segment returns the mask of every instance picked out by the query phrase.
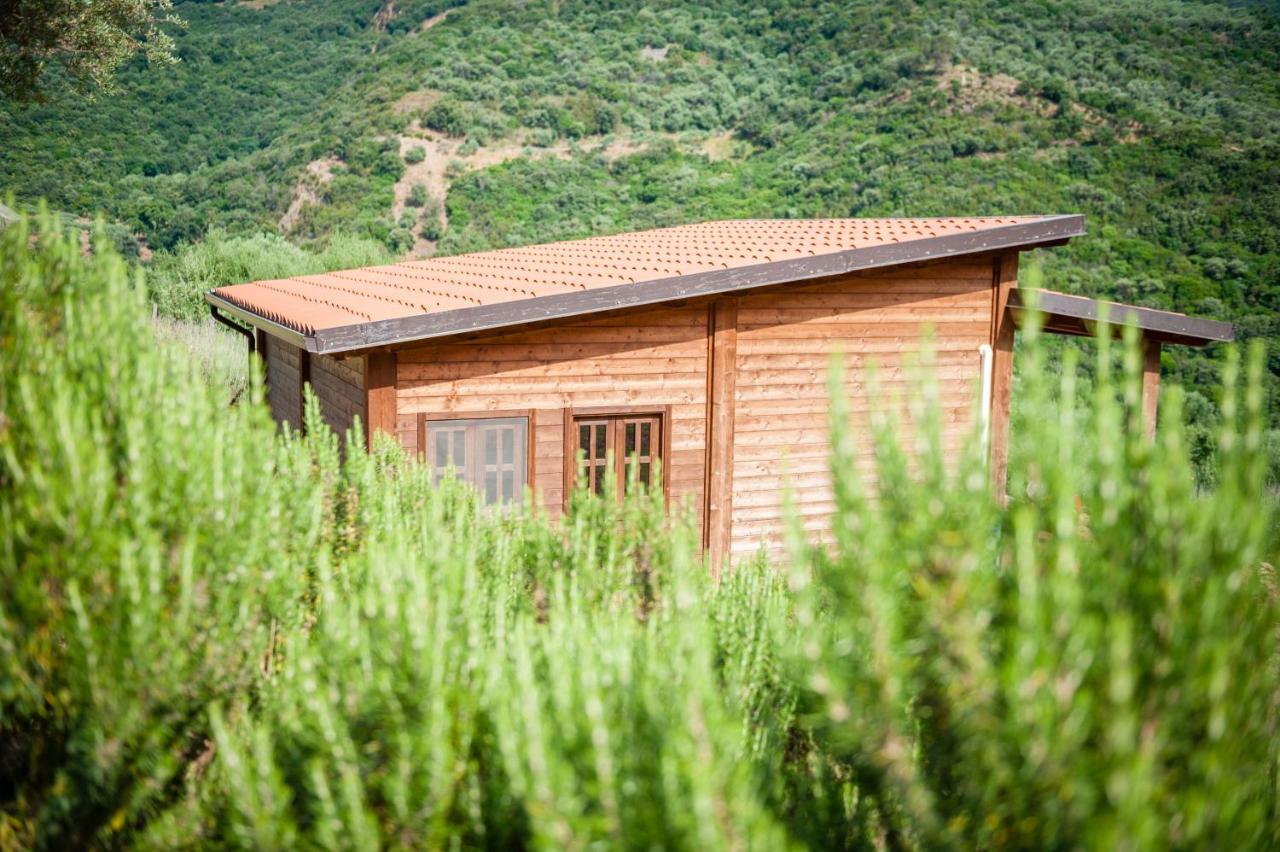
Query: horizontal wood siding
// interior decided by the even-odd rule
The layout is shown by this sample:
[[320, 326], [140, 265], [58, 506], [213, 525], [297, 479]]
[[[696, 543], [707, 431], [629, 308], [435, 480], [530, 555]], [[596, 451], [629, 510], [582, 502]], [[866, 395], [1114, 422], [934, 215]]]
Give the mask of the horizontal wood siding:
[[302, 421], [302, 409], [300, 393], [301, 381], [300, 367], [301, 361], [301, 352], [299, 348], [272, 336], [266, 340], [266, 369], [267, 397], [272, 416], [279, 423], [287, 423], [300, 430]]
[[457, 412], [467, 414], [489, 411], [533, 410], [534, 486], [542, 505], [552, 516], [560, 513], [564, 498], [564, 409], [671, 405], [671, 454], [664, 464], [672, 506], [687, 502], [700, 512], [703, 500], [706, 425], [707, 309], [703, 307], [635, 310], [615, 317], [566, 321], [540, 329], [484, 336], [397, 351], [397, 432], [404, 447], [417, 451], [417, 415]]
[[[843, 351], [855, 438], [859, 443], [859, 467], [870, 479], [874, 475], [867, 432], [869, 364], [875, 363], [882, 397], [902, 399], [915, 391], [913, 364], [918, 363], [925, 328], [932, 328], [938, 382], [945, 419], [944, 444], [958, 448], [970, 432], [973, 398], [980, 375], [979, 346], [990, 342], [993, 280], [992, 260], [980, 259], [858, 274], [813, 285], [787, 285], [738, 297], [734, 427], [731, 554], [737, 559], [762, 546], [777, 550], [783, 541], [782, 505], [785, 485], [789, 481], [804, 528], [817, 538], [825, 536], [833, 509], [830, 475], [826, 380], [832, 354]], [[910, 421], [904, 422], [903, 437], [911, 436]]]
[[336, 434], [343, 437], [355, 424], [355, 418], [359, 417], [362, 423], [366, 421], [364, 381], [364, 358], [337, 359], [323, 355], [312, 355], [310, 361], [310, 381], [313, 392], [317, 397], [322, 418]]

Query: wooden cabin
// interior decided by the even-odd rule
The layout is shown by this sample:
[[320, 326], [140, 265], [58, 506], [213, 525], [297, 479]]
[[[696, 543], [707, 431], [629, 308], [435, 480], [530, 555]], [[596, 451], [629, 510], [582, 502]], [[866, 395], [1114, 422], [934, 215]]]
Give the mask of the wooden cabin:
[[[967, 440], [975, 410], [986, 419], [995, 476], [1003, 477], [1016, 322], [1026, 305], [1016, 288], [1020, 252], [1064, 243], [1084, 233], [1083, 216], [1000, 217], [996, 218], [722, 221], [222, 287], [206, 296], [216, 317], [246, 334], [251, 349], [263, 356], [271, 411], [280, 422], [301, 426], [302, 386], [311, 384], [326, 422], [341, 433], [360, 421], [369, 440], [382, 431], [438, 469], [452, 467], [491, 503], [523, 499], [527, 489], [550, 514], [558, 514], [579, 478], [601, 491], [607, 466], [625, 480], [625, 465], [636, 463], [643, 482], [660, 460], [668, 502], [693, 508], [715, 563], [781, 542], [784, 475], [795, 488], [805, 527], [820, 535], [833, 509], [827, 464], [826, 377], [832, 353], [843, 352], [855, 419], [869, 410], [864, 368], [874, 360], [885, 392], [910, 389], [910, 370], [929, 328], [945, 414], [946, 442]], [[1153, 424], [1161, 344], [1203, 345], [1232, 337], [1230, 325], [1136, 307], [1110, 306], [1109, 323], [1136, 322], [1146, 343], [1148, 411]], [[1039, 291], [1048, 331], [1095, 334], [1102, 305], [1088, 298]]]

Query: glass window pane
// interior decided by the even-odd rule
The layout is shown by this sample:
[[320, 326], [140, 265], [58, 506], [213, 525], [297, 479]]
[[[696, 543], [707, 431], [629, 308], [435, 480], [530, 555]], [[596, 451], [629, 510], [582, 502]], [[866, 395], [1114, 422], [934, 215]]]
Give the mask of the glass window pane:
[[639, 451], [642, 456], [650, 456], [650, 438], [653, 424], [650, 422], [644, 422], [639, 424], [640, 432], [640, 449]]
[[[521, 498], [526, 479], [528, 417], [509, 418], [462, 418], [444, 421], [428, 421], [427, 426], [428, 456], [439, 471], [453, 467], [459, 479], [469, 482], [479, 489], [486, 503], [509, 502]], [[470, 470], [467, 464], [467, 450], [469, 443], [478, 455]]]
[[587, 424], [582, 424], [579, 428], [579, 447], [585, 457], [590, 458], [591, 454], [591, 426]]
[[592, 466], [592, 475], [593, 477], [592, 488], [597, 495], [603, 495], [604, 483], [604, 464], [600, 464]]
[[636, 430], [637, 424], [633, 422], [628, 422], [625, 426], [624, 455], [629, 456], [636, 451]]
[[639, 482], [647, 487], [650, 483], [650, 462], [641, 462], [639, 466]]
[[602, 423], [595, 425], [595, 457], [603, 459], [606, 454], [606, 424]]

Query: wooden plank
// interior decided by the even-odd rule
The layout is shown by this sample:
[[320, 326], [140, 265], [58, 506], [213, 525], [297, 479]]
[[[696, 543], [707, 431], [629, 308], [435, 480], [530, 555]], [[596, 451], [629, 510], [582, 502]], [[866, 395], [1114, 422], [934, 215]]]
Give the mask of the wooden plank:
[[1143, 427], [1148, 440], [1154, 440], [1157, 422], [1159, 391], [1161, 375], [1161, 341], [1148, 338], [1144, 338], [1144, 351], [1142, 389], [1142, 405]]
[[[400, 398], [402, 410], [413, 413], [424, 411], [480, 411], [512, 408], [521, 406], [542, 408], [561, 408], [572, 406], [577, 396], [573, 393], [522, 392], [513, 394], [448, 397], [415, 397], [402, 394]], [[635, 405], [650, 402], [654, 397], [654, 391], [629, 388], [624, 385], [610, 391], [591, 394], [591, 401], [600, 405]], [[703, 398], [703, 389], [700, 384], [696, 390], [675, 390], [668, 388], [663, 391], [663, 400], [669, 404], [678, 405], [700, 402]]]
[[632, 324], [624, 326], [584, 326], [568, 328], [550, 328], [505, 335], [494, 341], [508, 344], [527, 343], [555, 343], [561, 340], [569, 339], [579, 343], [629, 343], [644, 342], [675, 343], [694, 340], [701, 341], [705, 332], [695, 327], [676, 326], [668, 327], [661, 326], [653, 327]]
[[612, 360], [657, 358], [675, 356], [705, 357], [705, 339], [639, 344], [633, 342], [595, 343], [575, 342], [572, 332], [568, 330], [553, 343], [514, 343], [499, 341], [488, 341], [469, 344], [445, 343], [434, 347], [409, 350], [398, 352], [398, 363], [425, 363], [493, 361], [519, 361], [536, 360], [550, 363], [559, 361], [604, 358]]
[[[539, 380], [531, 379], [520, 381], [499, 376], [489, 376], [467, 380], [436, 382], [421, 384], [406, 383], [404, 394], [411, 396], [432, 396], [449, 397], [463, 395], [516, 395], [526, 390], [535, 391], [553, 390], [564, 393], [587, 394], [605, 392], [619, 388], [619, 377], [605, 374], [596, 376], [557, 376]], [[657, 394], [665, 391], [702, 390], [705, 377], [702, 372], [688, 374], [648, 374], [629, 376], [626, 382], [627, 390]]]
[[774, 339], [800, 339], [820, 341], [844, 341], [861, 338], [894, 337], [904, 338], [918, 347], [928, 326], [932, 326], [933, 337], [962, 335], [985, 339], [989, 330], [989, 323], [985, 318], [980, 321], [960, 322], [911, 323], [897, 322], [877, 323], [873, 322], [849, 323], [800, 323], [782, 326], [763, 324], [739, 325], [739, 337], [760, 337]]
[[[787, 289], [796, 294], [818, 294], [841, 295], [879, 292], [886, 293], [931, 296], [948, 296], [969, 293], [977, 293], [985, 297], [990, 286], [990, 274], [989, 263], [978, 267], [956, 271], [960, 274], [952, 276], [945, 270], [940, 269], [932, 272], [929, 277], [893, 277], [886, 275], [862, 275], [843, 279], [837, 278]], [[774, 291], [740, 295], [740, 306], [755, 306], [770, 299], [779, 298]]]
[[396, 379], [396, 352], [371, 352], [366, 357], [366, 397], [365, 401], [366, 421], [366, 443], [368, 448], [372, 449], [375, 434], [380, 431], [392, 436], [396, 436], [397, 406]]
[[[767, 400], [805, 400], [826, 399], [825, 383], [807, 386], [759, 386], [738, 387], [737, 402]], [[896, 396], [905, 399], [919, 392], [920, 384], [915, 380], [907, 378], [899, 380], [880, 380], [875, 384], [879, 394], [878, 400], [883, 403], [893, 402]], [[971, 389], [976, 381], [976, 375], [973, 381], [953, 381], [940, 384], [940, 392], [944, 394]], [[871, 391], [870, 382], [851, 382], [844, 385], [847, 394], [856, 397], [866, 396]]]
[[1018, 264], [1018, 253], [1014, 251], [997, 256], [993, 262], [991, 341], [993, 352], [990, 423], [990, 461], [993, 486], [997, 494], [1003, 496], [1006, 487], [1009, 443], [1009, 423], [1012, 396], [1015, 326], [1008, 305], [1010, 291], [1017, 286]]
[[892, 323], [946, 323], [988, 321], [990, 306], [989, 301], [983, 305], [941, 306], [921, 305], [855, 308], [839, 306], [815, 307], [771, 307], [740, 313], [740, 324], [745, 328], [769, 327], [780, 322], [818, 326], [825, 324]]
[[[910, 336], [873, 338], [853, 338], [841, 341], [841, 346], [847, 354], [878, 358], [882, 362], [889, 356], [900, 356], [903, 352], [919, 345], [921, 336], [914, 334]], [[815, 351], [812, 342], [807, 339], [784, 339], [761, 336], [746, 338], [739, 336], [739, 354], [764, 355], [778, 355], [811, 354]], [[934, 352], [961, 351], [976, 352], [979, 345], [989, 342], [989, 333], [984, 329], [980, 334], [935, 337], [931, 343]]]
[[708, 551], [712, 571], [718, 573], [729, 552], [732, 522], [734, 430], [737, 375], [737, 303], [732, 297], [715, 302], [708, 310], [709, 329], [707, 377], [708, 397], [708, 414], [707, 419], [704, 545]]
[[537, 360], [414, 363], [401, 364], [397, 380], [402, 386], [430, 382], [453, 381], [488, 376], [500, 376], [504, 379], [509, 380], [555, 376], [570, 377], [591, 377], [613, 375], [667, 375], [685, 373], [701, 374], [705, 367], [705, 357], [692, 355], [688, 356], [611, 359], [584, 359], [560, 361]]

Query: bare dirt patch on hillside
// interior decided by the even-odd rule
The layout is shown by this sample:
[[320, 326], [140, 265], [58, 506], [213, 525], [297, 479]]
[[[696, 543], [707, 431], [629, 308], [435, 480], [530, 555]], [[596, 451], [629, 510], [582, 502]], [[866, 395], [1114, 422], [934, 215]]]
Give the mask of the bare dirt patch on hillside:
[[423, 112], [431, 107], [442, 97], [443, 93], [436, 89], [423, 89], [408, 92], [396, 100], [391, 106], [392, 111], [397, 114], [408, 114], [418, 112]]
[[985, 75], [969, 66], [952, 66], [941, 73], [938, 78], [938, 88], [950, 92], [951, 99], [946, 109], [947, 114], [972, 112], [989, 104], [1014, 106], [1023, 110], [1045, 115], [1053, 115], [1057, 110], [1057, 105], [1047, 100], [1020, 93], [1021, 83], [1015, 78], [1001, 73]]
[[440, 24], [451, 15], [458, 10], [456, 6], [439, 13], [424, 20], [418, 30], [418, 32], [425, 32]]
[[[395, 185], [393, 191], [392, 220], [398, 223], [405, 210], [409, 209], [408, 200], [414, 186], [425, 185], [428, 198], [426, 209], [438, 208], [438, 218], [442, 231], [447, 225], [447, 215], [445, 211], [445, 201], [448, 189], [447, 169], [449, 161], [459, 146], [459, 142], [424, 131], [421, 136], [400, 136], [399, 149], [402, 158], [413, 148], [424, 148], [425, 158], [418, 163], [405, 163], [405, 171]], [[420, 216], [414, 227], [414, 244], [409, 253], [413, 257], [429, 256], [434, 250], [436, 243], [421, 236], [420, 232], [423, 223]]]
[[295, 185], [289, 207], [279, 221], [280, 231], [287, 234], [292, 231], [297, 224], [304, 206], [309, 204], [316, 205], [323, 202], [324, 188], [333, 180], [333, 168], [342, 162], [337, 157], [325, 157], [308, 163]]
[[710, 136], [700, 143], [699, 148], [712, 162], [734, 159], [740, 154], [740, 144], [731, 131]]
[[372, 28], [380, 32], [386, 32], [388, 25], [398, 15], [395, 5], [395, 0], [384, 0], [383, 4], [371, 21]]
[[520, 158], [536, 159], [549, 158], [568, 159], [578, 153], [596, 155], [611, 160], [641, 152], [649, 146], [645, 141], [626, 136], [602, 137], [586, 137], [574, 142], [562, 141], [550, 146], [529, 145], [519, 136], [488, 146], [461, 153], [465, 140], [447, 137], [423, 128], [414, 121], [407, 135], [399, 136], [399, 148], [402, 159], [411, 149], [421, 147], [426, 155], [419, 163], [405, 163], [405, 171], [394, 187], [391, 219], [398, 224], [406, 209], [412, 209], [407, 203], [415, 185], [425, 186], [428, 200], [414, 225], [414, 244], [407, 254], [416, 258], [429, 256], [435, 251], [435, 243], [419, 234], [428, 211], [435, 211], [441, 230], [448, 227], [446, 201], [451, 180], [449, 172], [469, 172], [491, 167]]
[[[1063, 106], [1038, 93], [1029, 91], [1016, 78], [1002, 74], [984, 74], [969, 66], [958, 65], [943, 70], [938, 77], [937, 88], [948, 93], [949, 100], [944, 110], [947, 114], [971, 113], [988, 106], [1007, 106], [1044, 117], [1054, 117], [1060, 113]], [[1070, 145], [1089, 140], [1110, 121], [1105, 115], [1080, 102], [1070, 102], [1067, 108], [1080, 116], [1083, 126], [1076, 139], [1060, 143]], [[1137, 142], [1142, 127], [1138, 122], [1130, 121], [1116, 133], [1116, 141], [1123, 143]]]

